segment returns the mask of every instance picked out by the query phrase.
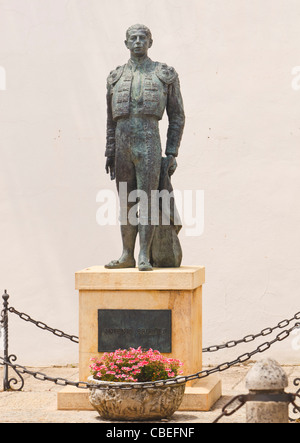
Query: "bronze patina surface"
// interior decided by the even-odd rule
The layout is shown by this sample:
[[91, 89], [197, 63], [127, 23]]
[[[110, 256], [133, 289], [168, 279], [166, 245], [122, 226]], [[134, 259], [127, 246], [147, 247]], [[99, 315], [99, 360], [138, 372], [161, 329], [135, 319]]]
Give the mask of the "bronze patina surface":
[[[162, 63], [152, 61], [148, 56], [148, 51], [152, 45], [152, 36], [150, 31], [145, 25], [134, 25], [127, 30], [125, 44], [130, 52], [130, 60], [124, 65], [118, 67], [110, 73], [107, 82], [107, 119], [106, 172], [110, 174], [112, 180], [116, 179], [117, 188], [120, 196], [120, 185], [126, 183], [126, 200], [120, 198], [120, 214], [123, 251], [120, 259], [111, 261], [106, 267], [110, 269], [136, 267], [134, 252], [137, 235], [139, 235], [140, 249], [138, 260], [138, 266], [140, 271], [150, 271], [155, 267], [177, 267], [181, 265], [182, 252], [177, 235], [181, 227], [179, 222], [174, 220], [175, 204], [171, 201], [170, 223], [166, 225], [161, 222], [163, 210], [159, 199], [151, 199], [151, 191], [163, 190], [172, 191], [170, 179], [177, 166], [176, 161], [185, 123], [185, 117], [178, 75], [174, 68]], [[165, 154], [163, 158], [159, 129], [159, 122], [166, 110], [169, 122]], [[139, 199], [139, 192], [148, 197], [146, 204], [139, 206], [138, 223], [132, 223], [129, 216]], [[160, 215], [158, 223], [154, 223], [151, 215], [157, 211]], [[130, 193], [137, 191], [137, 199], [130, 201]]]

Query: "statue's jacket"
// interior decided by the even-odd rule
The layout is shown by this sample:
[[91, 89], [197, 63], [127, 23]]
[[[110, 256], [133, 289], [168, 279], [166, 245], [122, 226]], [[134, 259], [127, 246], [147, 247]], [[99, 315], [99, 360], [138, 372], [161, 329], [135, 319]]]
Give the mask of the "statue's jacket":
[[[154, 62], [148, 57], [142, 64], [136, 65], [131, 59], [127, 64], [118, 67], [111, 72], [107, 80], [107, 142], [105, 155], [108, 157], [114, 156], [116, 143], [115, 136], [116, 128], [118, 120], [132, 116], [150, 117], [161, 120], [166, 109], [169, 121], [167, 137], [166, 155], [170, 155], [177, 156], [179, 147], [181, 140], [185, 122], [185, 116], [178, 75], [174, 68], [170, 67], [165, 64]], [[135, 82], [135, 86], [133, 89], [133, 82]]]

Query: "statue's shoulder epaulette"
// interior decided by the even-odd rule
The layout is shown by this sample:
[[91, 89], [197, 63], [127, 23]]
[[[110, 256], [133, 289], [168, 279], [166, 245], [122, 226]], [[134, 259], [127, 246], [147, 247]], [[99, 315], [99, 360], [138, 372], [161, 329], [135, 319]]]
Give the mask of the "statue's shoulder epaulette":
[[168, 85], [171, 84], [177, 79], [178, 75], [174, 68], [162, 63], [158, 63], [157, 66], [156, 70], [156, 74], [160, 80]]
[[117, 68], [110, 72], [110, 73], [107, 79], [107, 84], [110, 86], [116, 83], [120, 78], [124, 70], [125, 65], [121, 66], [118, 66]]

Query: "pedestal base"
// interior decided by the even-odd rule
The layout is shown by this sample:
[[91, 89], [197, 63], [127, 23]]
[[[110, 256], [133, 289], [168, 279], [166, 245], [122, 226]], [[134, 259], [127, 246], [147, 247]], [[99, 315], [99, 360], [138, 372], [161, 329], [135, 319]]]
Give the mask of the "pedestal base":
[[[178, 411], [209, 411], [211, 408], [222, 395], [222, 391], [221, 380], [216, 376], [210, 376], [198, 382], [196, 387], [186, 387], [183, 401]], [[89, 401], [89, 391], [70, 386], [62, 389], [57, 396], [57, 410], [63, 410], [94, 411], [94, 409]]]
[[[104, 346], [109, 336], [114, 344], [108, 352], [112, 352], [120, 346], [128, 348], [135, 343], [137, 337], [146, 338], [145, 348], [149, 349], [153, 334], [161, 336], [163, 344], [156, 347], [165, 357], [178, 359], [183, 362], [183, 375], [194, 374], [202, 370], [202, 287], [205, 281], [205, 268], [197, 266], [156, 269], [152, 272], [141, 272], [136, 269], [107, 270], [99, 265], [76, 272], [76, 288], [79, 292], [79, 381], [86, 381], [90, 373], [89, 365], [91, 357], [99, 358], [103, 353], [101, 338], [104, 332]], [[179, 410], [186, 411], [208, 411], [221, 395], [221, 381], [213, 376], [200, 380], [187, 383], [184, 399]], [[90, 391], [77, 388], [67, 387], [58, 394], [58, 410], [92, 410], [88, 397]], [[165, 319], [160, 321], [160, 325], [151, 324], [159, 311], [167, 313], [170, 320], [169, 328]], [[147, 321], [142, 318], [141, 312], [146, 315]], [[119, 313], [123, 321], [117, 320]], [[136, 321], [131, 322], [132, 313]]]
[[[171, 352], [165, 352], [158, 347], [154, 347], [167, 357], [182, 360], [184, 375], [194, 374], [202, 369], [202, 286], [205, 281], [205, 268], [197, 266], [156, 269], [152, 272], [141, 272], [136, 269], [109, 270], [99, 266], [95, 266], [76, 273], [76, 288], [79, 292], [79, 381], [86, 381], [90, 373], [89, 365], [92, 357], [100, 358], [103, 353], [99, 349], [99, 325], [98, 311], [106, 312], [106, 310], [119, 311], [125, 310], [149, 312], [148, 316], [151, 321], [153, 311], [171, 312]], [[116, 344], [124, 338], [123, 333], [127, 338], [127, 347], [132, 346], [130, 331], [134, 337], [138, 333], [143, 332], [152, 334], [151, 329], [144, 325], [142, 320], [137, 322], [135, 331], [132, 323], [118, 325], [113, 316], [110, 321], [112, 326], [103, 326], [103, 330], [109, 338], [111, 332]], [[116, 345], [111, 349], [105, 351], [111, 352], [121, 347]], [[167, 327], [163, 325], [158, 328]]]
[[196, 382], [196, 386], [189, 387], [189, 386], [186, 387], [184, 396], [183, 400], [179, 409], [181, 411], [209, 411], [215, 403], [219, 400], [222, 395], [222, 386], [221, 379], [214, 375], [212, 375], [200, 381]]

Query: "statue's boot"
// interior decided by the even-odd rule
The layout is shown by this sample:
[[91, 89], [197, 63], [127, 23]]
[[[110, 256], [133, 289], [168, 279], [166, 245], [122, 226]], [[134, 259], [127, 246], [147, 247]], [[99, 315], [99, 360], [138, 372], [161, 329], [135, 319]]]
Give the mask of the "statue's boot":
[[136, 267], [136, 263], [135, 260], [131, 260], [123, 261], [121, 259], [119, 260], [113, 260], [106, 265], [105, 264], [105, 268], [110, 269], [115, 269], [130, 268], [134, 268]]
[[121, 225], [121, 232], [123, 247], [123, 252], [121, 257], [117, 260], [113, 260], [104, 267], [108, 269], [136, 268], [136, 262], [134, 258], [134, 251], [136, 238], [138, 230], [137, 226], [133, 226], [129, 224], [127, 225]]
[[140, 261], [138, 265], [139, 271], [153, 271], [153, 268], [150, 262], [148, 261], [142, 261], [144, 260]]
[[150, 271], [154, 270], [150, 262], [150, 251], [154, 233], [155, 226], [149, 224], [145, 226], [139, 225], [140, 248], [140, 251], [138, 263], [138, 267], [140, 271]]

